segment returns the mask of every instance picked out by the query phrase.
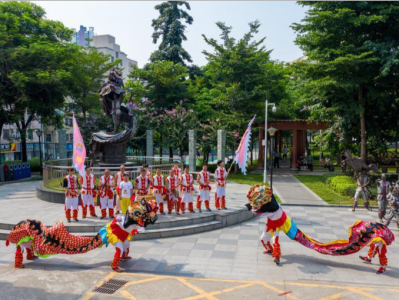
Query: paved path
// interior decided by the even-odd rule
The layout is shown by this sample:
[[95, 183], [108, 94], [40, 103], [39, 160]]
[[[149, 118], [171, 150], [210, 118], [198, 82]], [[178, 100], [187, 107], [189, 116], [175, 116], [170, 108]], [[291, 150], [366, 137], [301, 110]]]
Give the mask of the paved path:
[[273, 187], [279, 196], [283, 203], [294, 204], [310, 204], [329, 205], [324, 201], [317, 195], [293, 176], [290, 174], [285, 175], [273, 175]]
[[[109, 265], [114, 253], [113, 247], [103, 248], [79, 255], [59, 255], [26, 263], [25, 270], [16, 270], [12, 267], [14, 247], [5, 247], [4, 242], [0, 244], [0, 299], [76, 299], [85, 293], [94, 299], [159, 299], [160, 295], [165, 299], [242, 299], [243, 294], [237, 290], [237, 294], [224, 292], [219, 296], [195, 296], [205, 291], [220, 291], [246, 284], [253, 284], [247, 293], [248, 297], [253, 295], [252, 299], [265, 299], [259, 295], [270, 295], [270, 299], [315, 299], [335, 295], [335, 299], [395, 299], [399, 299], [399, 266], [399, 247], [397, 242], [388, 247], [389, 268], [383, 276], [374, 274], [378, 267], [376, 259], [372, 264], [362, 263], [357, 254], [339, 257], [326, 256], [306, 248], [282, 235], [281, 239], [282, 257], [282, 266], [276, 266], [269, 255], [265, 255], [259, 241], [260, 235], [265, 225], [265, 218], [256, 218], [244, 223], [205, 233], [175, 238], [158, 239], [133, 242], [131, 246], [132, 261], [122, 262], [121, 267], [127, 270], [130, 284], [126, 289], [133, 297], [118, 292], [113, 296], [90, 293], [96, 285], [111, 273]], [[360, 209], [354, 213], [348, 208], [284, 206], [285, 212], [294, 219], [301, 230], [312, 237], [325, 242], [339, 238], [347, 238], [347, 228], [358, 219], [376, 220], [376, 213]], [[172, 285], [173, 278], [160, 283], [155, 275], [166, 276], [180, 276], [194, 278], [186, 281], [194, 287], [187, 293], [187, 285], [178, 279], [176, 285]], [[144, 279], [149, 279], [139, 285], [133, 283]], [[394, 224], [391, 228], [398, 235], [398, 230]], [[368, 251], [364, 249], [358, 254], [365, 255]], [[292, 293], [281, 296], [277, 295], [291, 291]], [[212, 287], [212, 280], [219, 282]], [[211, 279], [204, 283], [199, 279]]]

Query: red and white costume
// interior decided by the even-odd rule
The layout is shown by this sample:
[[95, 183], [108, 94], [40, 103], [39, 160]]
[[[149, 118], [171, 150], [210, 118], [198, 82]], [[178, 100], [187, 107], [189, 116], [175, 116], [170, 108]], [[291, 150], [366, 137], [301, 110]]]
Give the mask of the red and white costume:
[[114, 192], [113, 194], [114, 178], [111, 176], [107, 176], [103, 175], [100, 179], [100, 187], [99, 191], [100, 201], [100, 206], [103, 219], [105, 216], [106, 218], [106, 210], [108, 207], [109, 213], [109, 217], [114, 217], [114, 202], [113, 198]]
[[78, 185], [78, 181], [76, 176], [75, 175], [69, 176], [71, 175], [67, 175], [64, 179], [63, 186], [66, 190], [65, 195], [66, 196], [65, 201], [65, 212], [67, 220], [71, 220], [71, 210], [73, 210], [73, 219], [77, 221], [78, 213], [78, 191], [77, 189]]
[[149, 177], [148, 176], [142, 177], [141, 175], [137, 177], [136, 178], [135, 180], [137, 192], [136, 193], [137, 196], [141, 196], [148, 195], [148, 191], [150, 186], [151, 181]]
[[224, 167], [218, 167], [215, 172], [214, 176], [216, 181], [215, 205], [215, 207], [218, 209], [222, 208], [226, 208], [225, 192], [226, 178], [228, 174], [228, 173]]
[[202, 171], [198, 173], [198, 179], [200, 194], [197, 199], [197, 209], [201, 210], [202, 201], [205, 201], [205, 205], [206, 209], [210, 209], [209, 204], [210, 198], [210, 194], [211, 186], [209, 185], [210, 179], [210, 173], [207, 171]]
[[96, 193], [94, 188], [95, 186], [95, 176], [92, 174], [89, 175], [85, 174], [84, 176], [80, 177], [81, 191], [81, 203], [83, 211], [83, 217], [86, 217], [87, 213], [87, 207], [89, 206], [91, 216], [96, 216], [95, 211], [95, 207], [94, 198], [96, 197]]
[[168, 205], [168, 212], [171, 213], [174, 206], [176, 205], [176, 212], [178, 213], [180, 210], [180, 206], [179, 197], [176, 196], [177, 187], [178, 183], [178, 179], [175, 175], [173, 176], [168, 176], [166, 180], [167, 197]]
[[[172, 169], [174, 173], [174, 174], [178, 180], [180, 179], [182, 174], [182, 170], [179, 168], [172, 168]], [[181, 198], [180, 190], [178, 190], [179, 197], [178, 201], [179, 199], [179, 202], [180, 204], [182, 199]]]
[[194, 212], [193, 205], [193, 196], [192, 194], [194, 190], [193, 184], [194, 182], [193, 175], [191, 174], [183, 174], [180, 179], [180, 189], [182, 196], [181, 205], [181, 209], [184, 214], [185, 208], [185, 204], [188, 204], [188, 209], [190, 212]]
[[[115, 186], [118, 187], [120, 186], [120, 184], [123, 180], [123, 173], [121, 172], [117, 172], [119, 173], [116, 173], [114, 178]], [[118, 214], [119, 211], [120, 213], [121, 207], [120, 202], [121, 200], [119, 195], [117, 193], [116, 195], [115, 208]]]
[[153, 178], [153, 194], [155, 197], [157, 205], [159, 205], [161, 215], [162, 214], [164, 213], [164, 205], [163, 201], [162, 196], [166, 194], [166, 190], [165, 186], [164, 177], [163, 175], [155, 175]]

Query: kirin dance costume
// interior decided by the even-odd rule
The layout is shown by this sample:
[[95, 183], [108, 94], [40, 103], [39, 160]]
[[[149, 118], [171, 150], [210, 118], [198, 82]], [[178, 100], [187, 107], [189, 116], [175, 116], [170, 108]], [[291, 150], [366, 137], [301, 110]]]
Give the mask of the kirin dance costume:
[[[262, 243], [265, 249], [265, 253], [271, 253], [275, 260], [276, 264], [280, 264], [281, 251], [278, 239], [279, 231], [283, 231], [289, 238], [298, 242], [304, 246], [314, 250], [322, 254], [336, 256], [355, 254], [368, 245], [370, 246], [368, 257], [359, 257], [363, 260], [370, 262], [373, 257], [377, 254], [379, 255], [380, 267], [377, 272], [377, 274], [385, 273], [388, 261], [386, 255], [386, 247], [392, 243], [395, 239], [394, 234], [385, 225], [374, 222], [356, 221], [349, 229], [349, 236], [348, 240], [337, 240], [326, 243], [322, 243], [308, 236], [298, 229], [294, 221], [289, 218], [275, 199], [271, 190], [266, 187], [260, 185], [256, 185], [251, 187], [247, 195], [249, 202], [246, 206], [250, 210], [257, 214], [265, 214], [268, 218], [266, 229], [262, 235]], [[275, 239], [273, 246], [271, 245], [270, 240], [274, 235]]]
[[16, 244], [15, 261], [14, 268], [24, 268], [23, 261], [23, 253], [25, 248], [27, 251], [27, 259], [32, 259], [37, 258], [32, 251], [41, 257], [46, 258], [56, 254], [65, 254], [69, 255], [85, 253], [108, 244], [113, 244], [116, 248], [116, 252], [113, 260], [111, 266], [114, 270], [120, 272], [119, 264], [122, 259], [127, 257], [131, 237], [138, 232], [143, 231], [142, 227], [155, 223], [157, 219], [156, 212], [157, 208], [155, 202], [151, 202], [141, 201], [140, 203], [136, 202], [130, 207], [126, 215], [120, 216], [108, 224], [103, 227], [95, 237], [85, 237], [72, 235], [66, 229], [64, 224], [60, 222], [49, 228], [39, 221], [29, 219], [18, 223], [11, 231], [6, 241], [6, 247], [11, 243]]

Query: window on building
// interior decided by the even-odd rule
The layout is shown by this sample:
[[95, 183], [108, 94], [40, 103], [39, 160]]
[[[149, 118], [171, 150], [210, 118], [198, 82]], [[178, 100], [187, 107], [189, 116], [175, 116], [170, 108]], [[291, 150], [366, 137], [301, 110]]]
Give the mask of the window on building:
[[28, 129], [27, 133], [27, 137], [29, 140], [33, 140], [33, 129]]
[[10, 140], [11, 136], [10, 138], [10, 134], [11, 134], [9, 129], [3, 129], [3, 139], [8, 140]]
[[52, 140], [51, 134], [46, 134], [46, 142], [49, 142], [49, 144]]
[[114, 58], [115, 57], [111, 56], [111, 62], [114, 62]]
[[116, 53], [116, 57], [118, 60], [119, 56], [119, 53], [117, 51]]

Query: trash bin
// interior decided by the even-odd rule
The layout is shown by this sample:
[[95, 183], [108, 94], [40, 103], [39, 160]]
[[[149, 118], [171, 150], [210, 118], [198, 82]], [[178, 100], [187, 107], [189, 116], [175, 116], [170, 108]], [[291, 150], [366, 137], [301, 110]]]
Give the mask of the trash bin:
[[9, 181], [13, 181], [14, 179], [14, 165], [10, 164], [8, 167], [9, 171], [9, 177], [8, 175]]
[[26, 163], [21, 163], [20, 166], [20, 172], [21, 170], [20, 174], [21, 172], [20, 176], [20, 179], [22, 179], [26, 178]]
[[0, 182], [4, 182], [5, 181], [4, 166], [5, 165], [0, 165]]
[[25, 163], [26, 165], [25, 172], [26, 170], [26, 178], [30, 178], [31, 176], [31, 168], [29, 163]]
[[18, 180], [21, 179], [21, 164], [14, 164], [14, 180]]

